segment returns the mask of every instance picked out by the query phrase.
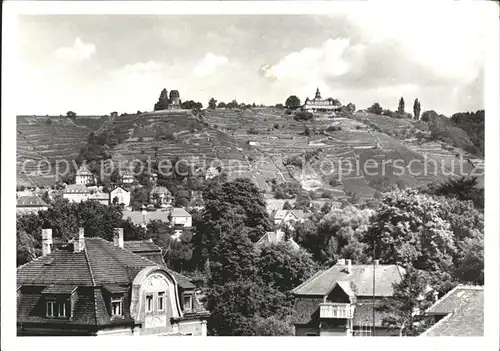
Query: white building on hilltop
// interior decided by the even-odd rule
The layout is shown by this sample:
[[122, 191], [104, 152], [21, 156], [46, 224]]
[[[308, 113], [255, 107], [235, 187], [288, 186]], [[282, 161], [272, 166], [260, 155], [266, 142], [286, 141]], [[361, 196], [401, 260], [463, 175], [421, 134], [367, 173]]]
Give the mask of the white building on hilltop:
[[130, 205], [130, 202], [131, 196], [129, 191], [119, 186], [118, 186], [111, 191], [109, 195], [109, 204], [113, 204], [115, 197], [118, 204], [124, 204], [126, 207]]
[[342, 105], [338, 101], [331, 98], [323, 99], [320, 92], [318, 87], [314, 99], [311, 100], [307, 97], [304, 104], [302, 107], [303, 110], [311, 112], [330, 112], [332, 113], [340, 111]]
[[94, 176], [88, 169], [85, 165], [82, 165], [77, 172], [75, 176], [75, 183], [78, 185], [85, 185], [90, 184], [95, 182]]

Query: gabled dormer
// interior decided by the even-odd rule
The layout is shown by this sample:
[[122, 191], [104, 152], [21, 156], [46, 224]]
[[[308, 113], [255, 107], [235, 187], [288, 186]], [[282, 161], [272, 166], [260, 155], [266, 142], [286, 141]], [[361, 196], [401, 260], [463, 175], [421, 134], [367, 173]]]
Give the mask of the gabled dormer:
[[104, 292], [103, 296], [105, 299], [109, 313], [112, 319], [120, 318], [124, 318], [124, 310], [125, 298], [128, 291], [130, 287], [114, 284], [104, 285]]
[[356, 295], [351, 282], [347, 281], [339, 281], [334, 283], [332, 287], [323, 297], [323, 303], [320, 304], [320, 318], [329, 318], [352, 319], [354, 315], [354, 311], [356, 300]]
[[45, 318], [69, 319], [73, 318], [74, 308], [78, 297], [77, 292], [77, 286], [71, 285], [48, 285], [42, 292], [45, 310]]

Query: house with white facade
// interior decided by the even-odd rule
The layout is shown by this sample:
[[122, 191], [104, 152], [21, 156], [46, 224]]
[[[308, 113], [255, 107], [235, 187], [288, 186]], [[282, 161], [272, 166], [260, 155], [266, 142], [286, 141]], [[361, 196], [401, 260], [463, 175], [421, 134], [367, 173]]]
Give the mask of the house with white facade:
[[67, 199], [71, 202], [83, 202], [88, 200], [91, 194], [90, 190], [84, 185], [79, 184], [75, 184], [73, 185], [69, 185], [64, 189], [63, 194], [63, 199]]
[[173, 208], [170, 215], [172, 225], [174, 226], [187, 227], [192, 227], [192, 216], [183, 208]]
[[85, 165], [82, 165], [77, 172], [75, 176], [75, 183], [78, 185], [85, 185], [90, 184], [95, 182], [95, 178], [94, 176], [88, 169]]
[[115, 188], [109, 193], [109, 203], [112, 204], [116, 197], [117, 200], [116, 200], [118, 204], [122, 204], [126, 207], [130, 205], [130, 201], [131, 197], [130, 191], [122, 187], [119, 186]]
[[39, 211], [43, 211], [48, 209], [48, 204], [43, 201], [40, 197], [36, 196], [25, 196], [17, 198], [16, 212], [17, 214], [34, 213], [38, 213]]
[[302, 223], [305, 221], [305, 215], [303, 210], [277, 210], [274, 216], [274, 224], [278, 226], [285, 225], [290, 226], [288, 227], [293, 227], [293, 224], [297, 222]]

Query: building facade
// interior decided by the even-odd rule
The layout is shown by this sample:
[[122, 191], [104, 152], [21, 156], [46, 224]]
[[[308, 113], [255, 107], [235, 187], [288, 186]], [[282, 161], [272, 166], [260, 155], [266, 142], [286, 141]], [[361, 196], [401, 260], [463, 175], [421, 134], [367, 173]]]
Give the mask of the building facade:
[[[302, 284], [292, 290], [294, 297], [294, 309], [293, 318], [296, 336], [386, 336], [399, 335], [399, 330], [385, 327], [383, 321], [390, 314], [377, 310], [383, 298], [390, 298], [393, 293], [393, 284], [398, 283], [402, 280], [404, 269], [396, 265], [381, 265], [376, 262], [371, 265], [352, 265], [351, 260], [340, 260], [337, 264], [328, 269], [319, 272]], [[375, 276], [375, 290], [373, 283]]]
[[123, 239], [123, 230], [116, 228], [113, 243], [99, 238], [85, 238], [82, 227], [74, 240], [65, 247], [52, 251], [51, 229], [44, 229], [42, 233], [42, 246], [43, 256], [19, 267], [17, 271], [17, 336], [68, 336], [77, 335], [88, 336], [111, 335], [196, 335], [204, 336], [207, 334], [206, 323], [209, 314], [200, 303], [195, 292], [195, 286], [185, 277], [167, 268], [164, 263], [158, 247], [159, 257], [152, 258], [153, 250], [146, 250], [150, 254], [144, 257], [129, 250]]
[[172, 195], [170, 191], [165, 187], [161, 186], [154, 186], [151, 190], [149, 195], [149, 199], [150, 203], [160, 207], [163, 206], [167, 206], [171, 205], [172, 201]]
[[90, 191], [85, 185], [77, 184], [75, 185], [69, 185], [64, 189], [63, 194], [63, 199], [67, 199], [71, 202], [83, 202], [88, 200], [91, 194], [90, 195]]
[[37, 196], [24, 196], [17, 199], [16, 209], [16, 213], [19, 214], [34, 213], [38, 213], [39, 211], [43, 211], [48, 209], [48, 204], [43, 201], [42, 199]]
[[318, 88], [313, 99], [306, 98], [304, 105], [302, 107], [303, 110], [311, 112], [328, 112], [332, 113], [337, 112], [341, 110], [341, 104], [337, 101], [331, 98], [327, 99], [323, 99], [320, 92]]
[[108, 206], [110, 203], [110, 195], [107, 193], [101, 192], [98, 192], [94, 193], [89, 196], [89, 200], [97, 201], [98, 202], [104, 205]]
[[277, 210], [274, 216], [274, 224], [277, 226], [286, 225], [290, 228], [294, 227], [293, 226], [296, 222], [303, 223], [304, 223], [305, 219], [305, 215], [303, 210]]
[[171, 219], [172, 226], [188, 227], [192, 227], [192, 216], [185, 209], [181, 208], [173, 208], [170, 215]]
[[109, 202], [112, 204], [116, 197], [116, 200], [118, 204], [122, 204], [126, 207], [130, 205], [130, 201], [131, 197], [130, 192], [122, 187], [116, 187], [110, 192], [109, 197]]
[[75, 183], [78, 185], [84, 185], [91, 184], [95, 182], [94, 175], [90, 172], [86, 166], [82, 165], [77, 172], [75, 176]]

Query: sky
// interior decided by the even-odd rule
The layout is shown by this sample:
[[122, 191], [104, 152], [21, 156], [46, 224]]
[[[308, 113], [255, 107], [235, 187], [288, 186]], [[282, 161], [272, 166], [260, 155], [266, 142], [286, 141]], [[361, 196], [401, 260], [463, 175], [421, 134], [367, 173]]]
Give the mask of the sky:
[[240, 102], [272, 105], [284, 102], [289, 95], [295, 94], [303, 101], [319, 88], [323, 97], [335, 97], [345, 104], [353, 102], [359, 110], [378, 102], [385, 108], [396, 110], [400, 96], [405, 99], [407, 112], [412, 111], [413, 101], [418, 97], [423, 111], [433, 109], [445, 115], [484, 108], [484, 56], [487, 28], [481, 16], [465, 8], [446, 13], [410, 10], [396, 13], [368, 10], [329, 15], [156, 15], [24, 15], [19, 18], [18, 114], [59, 115], [71, 110], [80, 115], [119, 113], [152, 110], [163, 88], [180, 90], [181, 100], [201, 101], [205, 107], [210, 97], [226, 102], [235, 99]]

